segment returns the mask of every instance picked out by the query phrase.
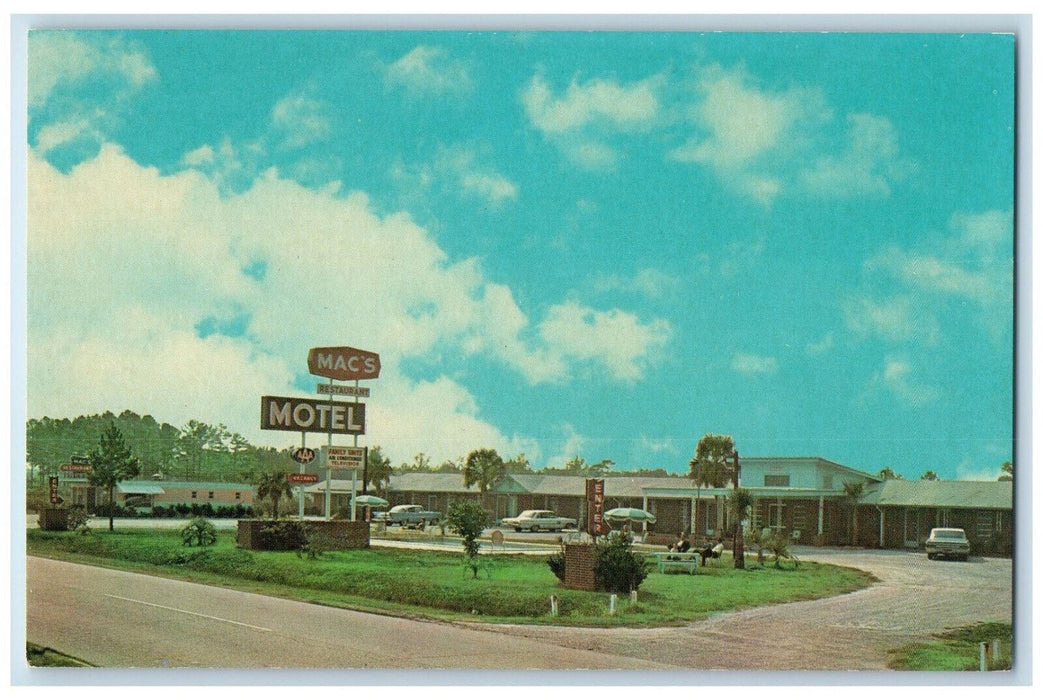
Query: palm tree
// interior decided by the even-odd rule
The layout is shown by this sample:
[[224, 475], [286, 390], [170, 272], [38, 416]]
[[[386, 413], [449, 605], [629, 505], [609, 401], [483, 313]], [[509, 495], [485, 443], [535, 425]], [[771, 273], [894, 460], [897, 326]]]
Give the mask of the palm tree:
[[[715, 488], [721, 488], [727, 483], [728, 475], [728, 460], [734, 454], [734, 442], [731, 436], [708, 433], [702, 437], [697, 445], [695, 455], [689, 463], [689, 478], [695, 482], [697, 489], [697, 503], [700, 498], [702, 486], [711, 486]], [[693, 521], [693, 533], [695, 525]]]
[[271, 502], [271, 515], [273, 520], [278, 518], [278, 505], [283, 496], [292, 497], [292, 490], [287, 480], [287, 472], [263, 472], [258, 475], [256, 483], [257, 491], [257, 498], [262, 501], [267, 500]]
[[865, 492], [865, 482], [845, 482], [843, 485], [844, 494], [852, 509], [852, 545], [857, 547], [858, 535], [858, 505]]
[[[375, 446], [368, 451], [367, 468], [365, 479], [379, 490], [386, 497], [392, 473], [392, 469], [390, 459], [384, 456], [380, 446]], [[362, 490], [365, 492], [365, 483]]]
[[754, 507], [756, 502], [754, 495], [749, 489], [736, 487], [729, 497], [729, 506], [734, 523], [733, 547], [734, 567], [744, 569], [742, 521], [747, 515], [750, 509]]

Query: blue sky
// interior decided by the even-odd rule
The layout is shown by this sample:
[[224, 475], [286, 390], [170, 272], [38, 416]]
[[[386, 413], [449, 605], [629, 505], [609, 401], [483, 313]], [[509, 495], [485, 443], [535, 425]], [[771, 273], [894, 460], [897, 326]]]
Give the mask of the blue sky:
[[487, 446], [545, 467], [571, 458], [683, 472], [702, 434], [723, 431], [748, 456], [817, 455], [874, 473], [886, 465], [912, 479], [930, 468], [946, 478], [993, 478], [1012, 453], [1014, 42], [1012, 35], [783, 33], [99, 31], [33, 33], [29, 40], [28, 416], [60, 416], [128, 408], [179, 425], [192, 418], [225, 424], [256, 442], [285, 447], [288, 435], [259, 431], [259, 395], [315, 393], [305, 360], [310, 346], [349, 345], [381, 353], [382, 375], [370, 384], [365, 444], [380, 444], [397, 464], [422, 451], [438, 462]]

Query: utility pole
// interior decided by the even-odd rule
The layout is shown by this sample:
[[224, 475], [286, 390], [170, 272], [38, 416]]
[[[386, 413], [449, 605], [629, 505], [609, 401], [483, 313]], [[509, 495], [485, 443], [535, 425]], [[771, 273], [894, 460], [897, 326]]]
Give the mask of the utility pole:
[[[733, 556], [735, 568], [745, 569], [743, 534], [743, 527], [742, 522], [744, 513], [736, 513], [736, 521], [733, 540]], [[733, 450], [733, 494], [739, 489], [740, 471], [739, 453]]]

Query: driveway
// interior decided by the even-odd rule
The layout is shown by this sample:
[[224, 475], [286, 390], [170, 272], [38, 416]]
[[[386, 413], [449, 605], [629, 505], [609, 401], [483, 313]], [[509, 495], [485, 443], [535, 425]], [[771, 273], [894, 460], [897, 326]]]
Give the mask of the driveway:
[[688, 668], [734, 670], [885, 670], [890, 648], [920, 640], [945, 629], [981, 621], [1010, 621], [1012, 617], [1012, 563], [1010, 559], [972, 558], [969, 562], [928, 561], [923, 553], [892, 551], [797, 548], [796, 553], [803, 559], [858, 568], [872, 573], [881, 580], [864, 590], [832, 598], [784, 604], [716, 615], [683, 627], [652, 629], [583, 629], [510, 625], [483, 625], [479, 627], [578, 649], [638, 658]]

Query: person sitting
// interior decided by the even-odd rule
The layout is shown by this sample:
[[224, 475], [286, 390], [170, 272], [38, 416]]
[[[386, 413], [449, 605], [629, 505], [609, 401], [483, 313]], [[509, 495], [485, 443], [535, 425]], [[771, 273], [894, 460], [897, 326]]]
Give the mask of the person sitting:
[[[683, 553], [689, 551], [691, 547], [691, 545], [685, 533], [679, 533], [677, 542], [668, 546], [668, 551]], [[671, 559], [678, 559], [678, 557], [671, 557]]]
[[708, 559], [720, 557], [724, 549], [724, 545], [723, 538], [719, 537], [717, 543], [711, 547], [709, 544], [702, 550], [700, 551], [701, 565], [705, 566]]

